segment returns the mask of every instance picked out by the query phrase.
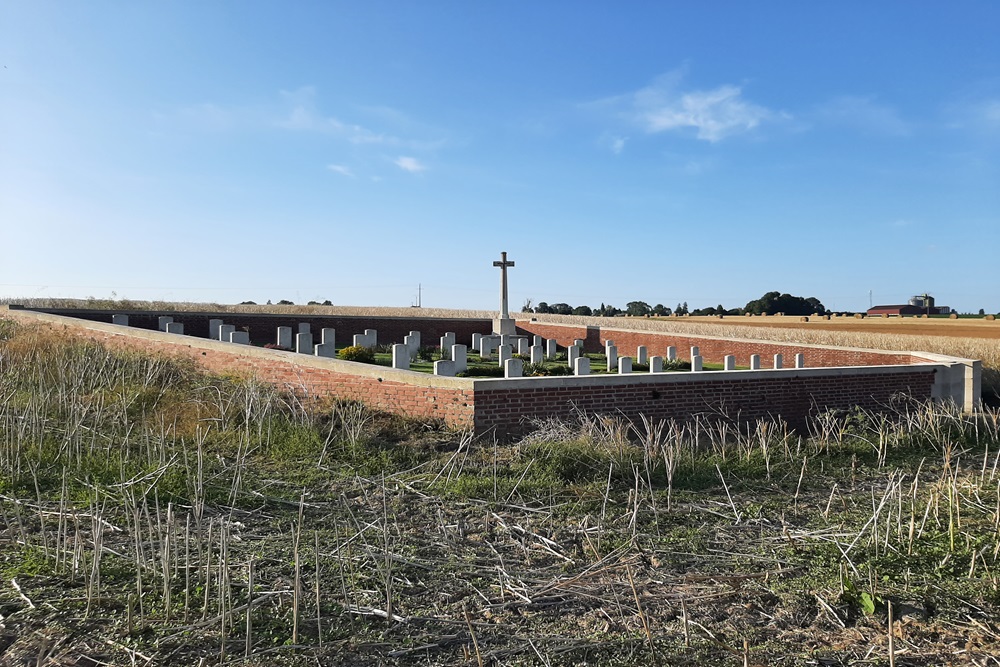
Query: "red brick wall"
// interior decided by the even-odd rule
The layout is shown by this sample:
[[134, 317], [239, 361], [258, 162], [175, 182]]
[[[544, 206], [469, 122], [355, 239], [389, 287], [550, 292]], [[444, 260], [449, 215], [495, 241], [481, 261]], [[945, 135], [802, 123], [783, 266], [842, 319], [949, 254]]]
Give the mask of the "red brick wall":
[[241, 346], [233, 346], [234, 350], [205, 349], [187, 344], [180, 335], [177, 342], [163, 341], [74, 327], [71, 333], [88, 337], [110, 345], [125, 347], [155, 354], [165, 354], [193, 359], [198, 365], [214, 373], [244, 374], [293, 392], [303, 398], [323, 398], [330, 397], [360, 401], [376, 409], [422, 419], [441, 420], [452, 426], [463, 428], [473, 426], [474, 399], [473, 390], [420, 385], [302, 365], [291, 352], [256, 350], [251, 354], [240, 353]]
[[779, 371], [772, 376], [760, 373], [722, 377], [708, 372], [697, 382], [674, 382], [576, 386], [555, 386], [538, 383], [535, 388], [490, 390], [476, 387], [476, 432], [484, 432], [491, 428], [512, 432], [526, 431], [532, 418], [571, 418], [576, 411], [622, 416], [638, 422], [641, 414], [653, 419], [683, 420], [701, 415], [744, 423], [763, 418], [781, 418], [795, 428], [803, 428], [809, 416], [828, 409], [847, 409], [857, 406], [873, 410], [884, 409], [895, 395], [903, 393], [917, 400], [929, 399], [934, 381], [934, 368], [924, 370], [860, 374], [855, 375], [833, 374], [826, 376], [806, 375], [793, 371]]
[[113, 314], [125, 314], [129, 316], [129, 326], [142, 329], [157, 330], [159, 315], [171, 316], [174, 322], [183, 323], [185, 335], [208, 338], [210, 319], [218, 318], [240, 330], [248, 329], [252, 344], [260, 346], [276, 342], [278, 326], [290, 326], [298, 334], [298, 323], [309, 323], [317, 343], [322, 328], [335, 328], [338, 346], [350, 345], [354, 334], [363, 334], [366, 328], [377, 330], [379, 344], [401, 343], [411, 330], [421, 331], [421, 345], [438, 346], [440, 337], [449, 332], [456, 333], [456, 343], [471, 345], [472, 333], [489, 334], [492, 330], [492, 321], [481, 319], [373, 317], [353, 316], [319, 316], [311, 315], [211, 313], [132, 311], [104, 311], [81, 309], [36, 309], [40, 312], [111, 324]]
[[[523, 431], [531, 418], [571, 417], [575, 408], [590, 413], [683, 420], [698, 415], [714, 415], [744, 422], [776, 416], [799, 428], [811, 413], [827, 409], [884, 408], [895, 394], [904, 393], [919, 401], [932, 397], [936, 367], [909, 366], [905, 368], [817, 370], [821, 363], [847, 365], [910, 364], [911, 355], [835, 349], [828, 350], [760, 341], [726, 341], [654, 332], [601, 331], [598, 327], [569, 327], [520, 322], [521, 331], [556, 339], [565, 346], [577, 338], [585, 338], [589, 350], [601, 350], [608, 336], [615, 340], [623, 357], [634, 353], [634, 345], [646, 344], [652, 354], [664, 354], [667, 345], [676, 345], [680, 356], [687, 356], [689, 345], [699, 345], [707, 359], [721, 361], [723, 354], [736, 354], [743, 364], [751, 351], [766, 356], [778, 351], [789, 357], [803, 351], [810, 369], [737, 373], [638, 374], [634, 377], [544, 378], [505, 381], [415, 378], [413, 383], [390, 369], [340, 362], [336, 364], [303, 355], [206, 341], [188, 337], [138, 331], [109, 326], [96, 329], [73, 319], [53, 318], [44, 321], [53, 326], [65, 325], [67, 333], [88, 336], [111, 344], [190, 358], [206, 369], [220, 373], [245, 373], [308, 397], [333, 397], [362, 401], [375, 408], [423, 419], [439, 419], [454, 427], [474, 427], [478, 434], [495, 428], [502, 436]], [[428, 320], [399, 319], [398, 331], [429, 330]], [[361, 330], [384, 325], [389, 318], [372, 319], [356, 318], [350, 322]], [[446, 331], [462, 330], [446, 320], [434, 323]], [[45, 318], [22, 310], [24, 319]], [[472, 321], [469, 328], [481, 326], [483, 322]], [[268, 327], [277, 326], [273, 321], [263, 320]], [[18, 318], [18, 310], [8, 315]]]
[[676, 346], [678, 358], [689, 359], [691, 346], [698, 346], [702, 358], [707, 362], [722, 363], [726, 355], [735, 355], [737, 365], [749, 367], [750, 354], [761, 355], [761, 368], [772, 368], [774, 354], [783, 354], [785, 368], [793, 367], [795, 354], [804, 353], [806, 367], [868, 366], [879, 365], [903, 365], [912, 363], [911, 354], [802, 345], [765, 341], [717, 339], [663, 332], [607, 330], [595, 326], [542, 324], [538, 322], [517, 321], [519, 333], [540, 335], [546, 338], [555, 338], [563, 347], [572, 344], [575, 339], [584, 339], [586, 352], [603, 352], [606, 340], [613, 340], [620, 356], [635, 357], [637, 346], [646, 345], [649, 355], [665, 356], [667, 347]]

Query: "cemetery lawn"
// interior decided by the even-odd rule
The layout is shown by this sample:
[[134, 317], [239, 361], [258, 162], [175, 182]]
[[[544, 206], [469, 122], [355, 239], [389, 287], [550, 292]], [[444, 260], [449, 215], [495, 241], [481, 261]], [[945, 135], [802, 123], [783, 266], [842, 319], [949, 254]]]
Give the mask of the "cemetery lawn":
[[205, 373], [184, 362], [120, 351], [0, 321], [0, 664], [151, 665], [780, 665], [987, 665], [1000, 650], [1000, 533], [1000, 412], [962, 416], [923, 405], [905, 406], [894, 420], [861, 412], [819, 415], [810, 434], [794, 434], [770, 423], [746, 431], [709, 425], [629, 425], [612, 417], [583, 416], [566, 423], [546, 423], [524, 441], [498, 442], [341, 403], [307, 406], [266, 386]]

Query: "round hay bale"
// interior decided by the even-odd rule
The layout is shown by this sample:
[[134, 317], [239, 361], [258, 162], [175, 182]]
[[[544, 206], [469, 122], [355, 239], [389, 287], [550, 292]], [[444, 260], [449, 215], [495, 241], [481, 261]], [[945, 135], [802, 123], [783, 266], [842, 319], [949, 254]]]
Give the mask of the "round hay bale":
[[996, 318], [995, 315], [991, 314], [990, 315], [986, 315], [985, 318], [988, 321], [995, 321]]
[[864, 318], [864, 315], [860, 313], [855, 313], [853, 318], [860, 319]]
[[809, 319], [811, 319], [807, 316], [802, 316], [804, 317], [800, 317], [799, 321], [802, 322], [809, 322]]
[[746, 314], [745, 312], [745, 317], [753, 317], [753, 313], [747, 312]]
[[716, 316], [718, 317], [717, 318], [721, 320], [722, 319], [724, 318], [724, 315], [720, 314]]
[[958, 314], [956, 313], [952, 313], [949, 315], [949, 319], [958, 319]]

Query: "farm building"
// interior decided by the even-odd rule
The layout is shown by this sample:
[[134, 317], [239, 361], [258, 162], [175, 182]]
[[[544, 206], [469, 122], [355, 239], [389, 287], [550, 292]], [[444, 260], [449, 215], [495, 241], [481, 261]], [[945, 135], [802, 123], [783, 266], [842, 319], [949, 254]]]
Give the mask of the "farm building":
[[907, 304], [899, 305], [880, 305], [872, 307], [867, 311], [867, 315], [872, 316], [880, 316], [884, 315], [893, 316], [916, 315], [932, 315], [949, 314], [951, 311], [950, 307], [944, 306], [935, 306], [934, 297], [927, 294], [911, 297]]

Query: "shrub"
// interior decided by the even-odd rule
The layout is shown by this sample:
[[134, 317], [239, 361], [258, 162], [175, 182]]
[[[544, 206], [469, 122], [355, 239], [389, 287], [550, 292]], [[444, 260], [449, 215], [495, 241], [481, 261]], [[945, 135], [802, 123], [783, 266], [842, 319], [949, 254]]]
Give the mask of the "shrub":
[[342, 349], [338, 352], [338, 358], [344, 360], [362, 363], [375, 363], [375, 352], [368, 348], [361, 346], [350, 346]]
[[531, 364], [529, 363], [524, 365], [523, 372], [524, 376], [551, 376], [572, 375], [573, 371], [567, 364]]

